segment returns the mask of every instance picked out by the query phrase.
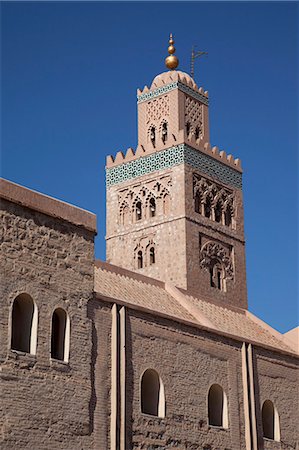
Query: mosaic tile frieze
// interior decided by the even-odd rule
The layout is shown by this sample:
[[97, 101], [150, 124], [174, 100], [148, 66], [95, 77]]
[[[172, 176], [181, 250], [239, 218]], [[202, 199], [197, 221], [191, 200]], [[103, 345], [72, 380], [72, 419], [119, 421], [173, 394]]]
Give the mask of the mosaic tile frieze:
[[199, 101], [207, 106], [208, 106], [209, 102], [208, 98], [205, 96], [196, 91], [182, 83], [178, 81], [179, 82], [174, 82], [158, 88], [154, 90], [148, 92], [137, 96], [137, 103], [141, 103], [148, 100], [152, 99], [169, 92], [175, 89], [178, 89]]
[[239, 189], [242, 189], [242, 174], [236, 170], [196, 150], [185, 144], [181, 144], [162, 151], [145, 156], [138, 159], [120, 165], [115, 167], [106, 168], [106, 184], [108, 189], [109, 187], [140, 176], [169, 168], [185, 163], [198, 170], [226, 184]]

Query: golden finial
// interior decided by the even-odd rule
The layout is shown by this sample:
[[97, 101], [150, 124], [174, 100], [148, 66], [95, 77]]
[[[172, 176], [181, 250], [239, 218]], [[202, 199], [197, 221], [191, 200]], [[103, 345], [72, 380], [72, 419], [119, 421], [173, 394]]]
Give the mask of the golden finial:
[[165, 60], [165, 64], [168, 69], [173, 70], [177, 68], [179, 63], [179, 62], [178, 58], [174, 55], [175, 51], [174, 42], [172, 34], [170, 34], [169, 44], [168, 51], [169, 55]]

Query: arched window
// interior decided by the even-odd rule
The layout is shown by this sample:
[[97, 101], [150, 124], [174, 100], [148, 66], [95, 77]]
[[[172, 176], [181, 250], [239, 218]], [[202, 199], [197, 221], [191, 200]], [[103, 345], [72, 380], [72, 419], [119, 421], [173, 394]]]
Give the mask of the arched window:
[[224, 219], [226, 227], [227, 226], [231, 226], [232, 222], [232, 210], [230, 206], [228, 205], [226, 208], [224, 215]]
[[54, 359], [60, 360], [68, 362], [69, 356], [70, 332], [70, 324], [69, 317], [64, 309], [58, 308], [53, 312], [52, 319], [51, 342], [51, 357]]
[[137, 257], [137, 265], [138, 269], [143, 268], [143, 255], [141, 249], [139, 252], [138, 250]]
[[224, 270], [220, 262], [216, 259], [212, 259], [210, 265], [210, 283], [211, 287], [214, 287], [220, 290], [225, 291], [225, 283]]
[[226, 428], [228, 427], [228, 416], [227, 401], [227, 397], [221, 386], [217, 384], [213, 384], [210, 388], [208, 395], [208, 421], [209, 425], [221, 427]]
[[152, 126], [150, 130], [150, 139], [154, 147], [155, 147], [156, 137], [156, 131], [154, 126]]
[[128, 225], [129, 221], [130, 214], [130, 210], [128, 205], [125, 205], [122, 210], [122, 224], [124, 225]]
[[216, 222], [220, 223], [222, 220], [222, 205], [220, 201], [217, 201], [214, 211], [215, 219]]
[[263, 403], [262, 410], [262, 415], [263, 433], [264, 437], [270, 439], [277, 441], [280, 441], [280, 431], [279, 416], [277, 410], [274, 405], [272, 401], [267, 400]]
[[32, 354], [36, 354], [37, 328], [37, 308], [35, 303], [29, 295], [24, 293], [16, 297], [14, 301], [12, 310], [11, 347], [12, 349]]
[[142, 205], [140, 201], [138, 201], [135, 206], [135, 211], [136, 221], [138, 221], [142, 219]]
[[165, 122], [163, 122], [162, 127], [162, 141], [165, 145], [165, 143], [167, 140], [168, 134], [167, 123]]
[[205, 217], [210, 218], [211, 216], [212, 204], [211, 200], [209, 196], [207, 196], [204, 206], [204, 213]]
[[150, 265], [156, 264], [155, 263], [155, 248], [153, 247], [151, 247], [149, 253], [150, 261]]
[[152, 369], [148, 369], [142, 374], [141, 385], [141, 409], [142, 413], [151, 415], [159, 417], [165, 417], [165, 401], [164, 386], [161, 379], [156, 371]]
[[199, 126], [196, 126], [195, 131], [195, 138], [196, 140], [199, 139], [200, 135], [200, 130]]
[[154, 198], [151, 198], [149, 202], [149, 213], [150, 217], [155, 217], [156, 213], [156, 203]]
[[191, 126], [190, 122], [187, 122], [186, 125], [186, 131], [188, 137], [189, 135], [191, 130]]
[[200, 192], [196, 192], [195, 197], [195, 212], [201, 214], [201, 203], [202, 201]]
[[165, 194], [163, 198], [163, 214], [165, 215], [169, 214], [170, 210], [170, 199], [169, 194]]

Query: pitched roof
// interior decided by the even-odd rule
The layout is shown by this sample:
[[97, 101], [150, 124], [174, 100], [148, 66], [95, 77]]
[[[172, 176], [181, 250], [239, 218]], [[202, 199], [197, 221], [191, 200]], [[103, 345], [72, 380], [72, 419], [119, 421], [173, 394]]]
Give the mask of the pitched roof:
[[220, 305], [209, 301], [203, 300], [185, 291], [174, 286], [101, 261], [96, 261], [95, 268], [95, 292], [97, 296], [124, 304], [129, 307], [146, 310], [154, 315], [162, 315], [179, 322], [185, 322], [208, 329], [214, 332], [263, 346], [294, 354], [294, 349], [286, 343], [282, 335], [246, 310], [241, 308]]

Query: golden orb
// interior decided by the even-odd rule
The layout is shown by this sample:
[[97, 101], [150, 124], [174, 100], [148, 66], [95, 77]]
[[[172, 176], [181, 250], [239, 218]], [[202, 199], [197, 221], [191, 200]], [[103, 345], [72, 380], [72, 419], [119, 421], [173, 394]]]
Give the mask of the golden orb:
[[165, 64], [168, 69], [173, 70], [178, 67], [179, 63], [179, 62], [178, 58], [174, 55], [169, 55], [165, 60]]
[[168, 53], [171, 54], [175, 53], [175, 47], [172, 45], [171, 44], [168, 48]]
[[165, 64], [168, 69], [173, 70], [177, 68], [179, 64], [179, 62], [178, 58], [174, 55], [175, 51], [174, 42], [172, 35], [173, 34], [170, 34], [168, 50], [169, 55], [165, 60]]

